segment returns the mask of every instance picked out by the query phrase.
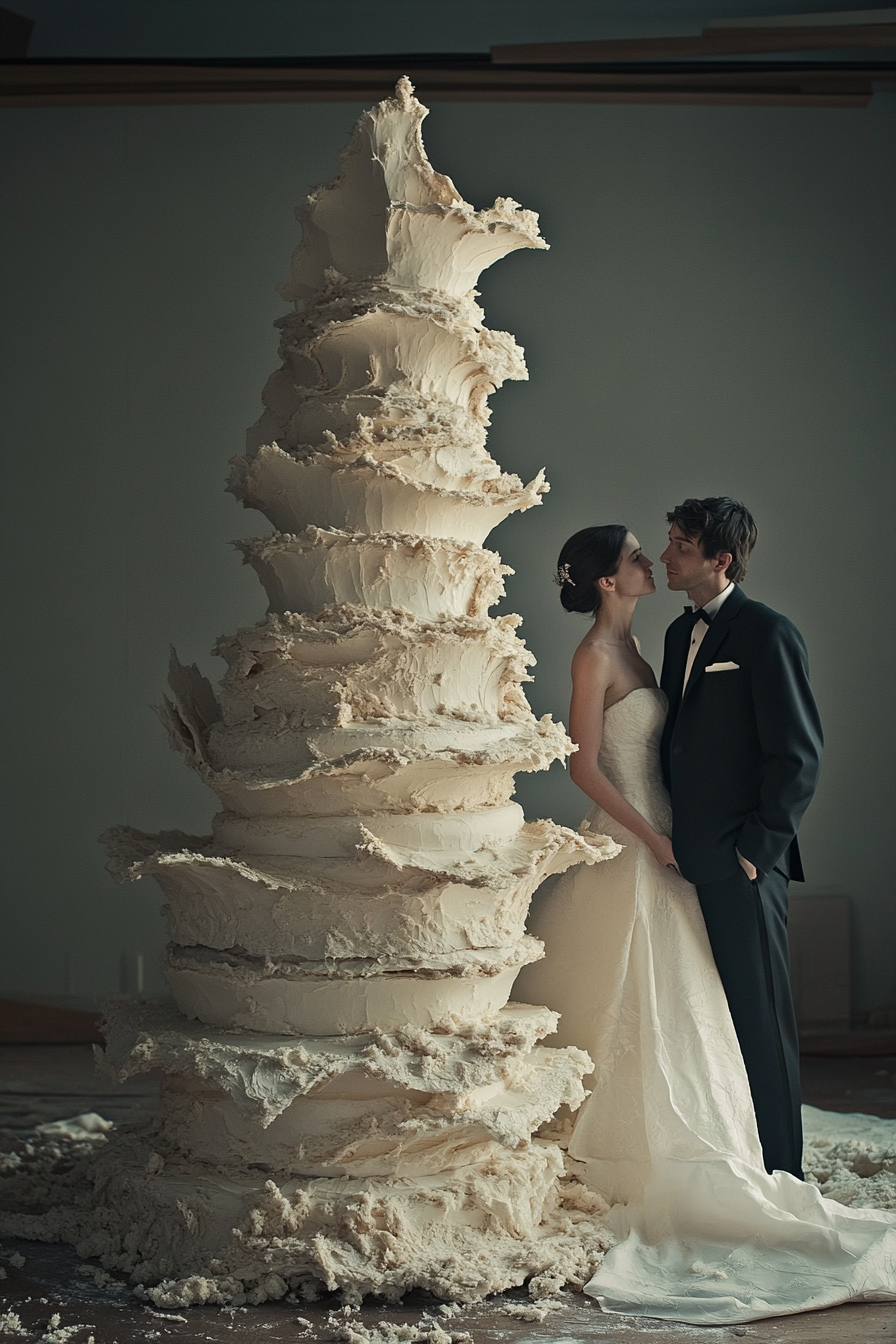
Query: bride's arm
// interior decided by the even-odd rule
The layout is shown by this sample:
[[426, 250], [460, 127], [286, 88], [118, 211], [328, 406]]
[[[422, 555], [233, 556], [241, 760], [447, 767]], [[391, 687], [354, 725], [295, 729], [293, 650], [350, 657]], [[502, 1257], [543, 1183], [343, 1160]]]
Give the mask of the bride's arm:
[[569, 718], [569, 733], [579, 749], [570, 757], [569, 772], [574, 783], [616, 821], [648, 846], [662, 866], [674, 865], [675, 861], [670, 839], [656, 832], [643, 815], [625, 799], [598, 766], [598, 754], [602, 740], [604, 703], [613, 678], [612, 664], [605, 652], [592, 643], [578, 648], [572, 661], [572, 676], [573, 686]]

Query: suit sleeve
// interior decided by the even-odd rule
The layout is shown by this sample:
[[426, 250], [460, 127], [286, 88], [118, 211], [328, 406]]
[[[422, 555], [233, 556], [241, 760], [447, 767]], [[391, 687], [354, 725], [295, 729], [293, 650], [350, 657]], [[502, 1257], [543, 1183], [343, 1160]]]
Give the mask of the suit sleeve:
[[815, 791], [821, 757], [822, 731], [818, 711], [809, 685], [807, 652], [800, 633], [790, 622], [783, 621], [770, 630], [765, 639], [760, 640], [752, 661], [752, 694], [761, 754], [761, 781], [759, 806], [746, 820], [737, 843], [738, 850], [761, 871], [769, 872], [784, 854], [795, 837], [798, 825]]

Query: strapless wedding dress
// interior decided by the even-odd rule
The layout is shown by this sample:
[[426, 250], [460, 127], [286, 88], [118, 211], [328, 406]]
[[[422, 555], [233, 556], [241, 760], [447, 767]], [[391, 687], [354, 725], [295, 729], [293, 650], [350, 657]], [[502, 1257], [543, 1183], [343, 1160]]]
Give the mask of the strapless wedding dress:
[[[556, 1043], [580, 1045], [596, 1061], [592, 1094], [578, 1114], [568, 1152], [584, 1166], [587, 1182], [613, 1205], [609, 1221], [619, 1240], [585, 1289], [607, 1311], [706, 1324], [727, 1324], [830, 1306], [850, 1300], [896, 1300], [896, 1214], [841, 1206], [786, 1172], [766, 1174], [744, 1065], [693, 886], [655, 860], [649, 849], [596, 806], [582, 825], [616, 839], [626, 847], [615, 860], [570, 871], [534, 907], [529, 930], [546, 942], [546, 959], [524, 970], [513, 993], [523, 1001], [545, 1004], [563, 1014]], [[669, 834], [669, 802], [661, 777], [658, 748], [667, 706], [662, 690], [642, 687], [607, 709], [599, 761], [603, 772], [657, 830]]]

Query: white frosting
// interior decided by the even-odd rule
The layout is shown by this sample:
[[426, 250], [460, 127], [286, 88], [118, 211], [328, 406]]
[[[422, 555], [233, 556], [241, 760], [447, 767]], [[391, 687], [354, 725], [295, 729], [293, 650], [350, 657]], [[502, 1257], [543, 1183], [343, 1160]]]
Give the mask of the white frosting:
[[199, 1030], [162, 1005], [117, 1003], [106, 1026], [108, 1043], [102, 1063], [105, 1073], [122, 1082], [140, 1072], [163, 1070], [162, 1114], [151, 1130], [162, 1152], [193, 1156], [222, 1170], [253, 1164], [283, 1175], [413, 1175], [465, 1166], [488, 1156], [495, 1142], [514, 1150], [528, 1145], [532, 1131], [565, 1103], [576, 1108], [583, 1098], [580, 1078], [591, 1061], [579, 1050], [554, 1051], [535, 1046], [536, 1040], [556, 1028], [556, 1013], [524, 1005], [507, 1006], [490, 1024], [452, 1022], [450, 1033], [405, 1028], [391, 1035], [380, 1030], [358, 1036], [296, 1039]]
[[212, 822], [215, 844], [222, 848], [310, 857], [345, 857], [372, 843], [387, 847], [463, 855], [501, 845], [516, 835], [523, 823], [523, 813], [518, 804], [511, 803], [501, 807], [444, 814], [423, 812], [368, 814], [362, 817], [355, 816], [312, 818], [244, 818], [232, 813], [221, 814]]
[[374, 533], [408, 533], [437, 538], [453, 538], [480, 545], [492, 529], [511, 513], [541, 503], [541, 496], [547, 489], [542, 472], [526, 487], [515, 477], [487, 478], [461, 490], [440, 485], [420, 484], [391, 464], [382, 464], [368, 456], [348, 465], [321, 452], [298, 460], [284, 452], [278, 444], [262, 445], [251, 460], [235, 459], [229, 489], [248, 507], [259, 509], [281, 533], [299, 533], [313, 523], [322, 527]]
[[[227, 660], [228, 670], [217, 692], [222, 724], [211, 726], [209, 755], [225, 766], [230, 739], [223, 736], [228, 728], [258, 728], [262, 720], [276, 732], [293, 731], [312, 726], [345, 726], [352, 722], [397, 718], [409, 722], [446, 717], [486, 723], [513, 719], [532, 723], [532, 714], [520, 687], [535, 660], [515, 633], [520, 618], [460, 618], [453, 621], [425, 622], [400, 611], [374, 612], [358, 607], [328, 608], [316, 615], [270, 615], [266, 622], [220, 640], [216, 650]], [[176, 665], [181, 679], [190, 672]]]
[[165, 976], [180, 1012], [214, 1026], [298, 1035], [327, 1035], [359, 1033], [377, 1026], [388, 1031], [408, 1024], [432, 1028], [452, 1017], [465, 1021], [491, 1017], [507, 1004], [514, 980], [522, 966], [544, 954], [541, 943], [525, 936], [516, 946], [462, 951], [426, 958], [426, 965], [407, 957], [359, 958], [318, 962], [253, 958], [204, 948], [170, 949]]
[[572, 862], [594, 862], [616, 851], [612, 841], [589, 840], [550, 822], [527, 823], [498, 851], [452, 856], [437, 852], [408, 855], [381, 845], [341, 862], [239, 852], [228, 855], [215, 853], [208, 837], [188, 837], [178, 833], [148, 837], [124, 828], [106, 838], [115, 855], [112, 870], [121, 880], [154, 876], [169, 901], [164, 911], [173, 942], [223, 948], [239, 947], [255, 955], [300, 956], [312, 959], [405, 952], [418, 958], [473, 947], [506, 946], [522, 937], [531, 894], [549, 874], [564, 871]]
[[558, 1015], [547, 1008], [511, 1003], [487, 1021], [450, 1022], [439, 1032], [407, 1026], [391, 1033], [377, 1027], [360, 1034], [300, 1038], [249, 1031], [218, 1030], [184, 1019], [167, 1004], [116, 999], [106, 1004], [106, 1047], [99, 1062], [106, 1075], [122, 1083], [139, 1074], [158, 1071], [193, 1076], [225, 1092], [237, 1109], [264, 1129], [299, 1097], [316, 1093], [322, 1086], [337, 1083], [343, 1095], [357, 1095], [366, 1089], [365, 1078], [383, 1089], [465, 1094], [513, 1076], [519, 1059], [526, 1058], [538, 1041], [556, 1030]]
[[290, 280], [280, 289], [285, 300], [303, 300], [316, 297], [331, 270], [356, 280], [376, 276], [405, 290], [435, 290], [443, 294], [466, 295], [473, 289], [481, 271], [515, 248], [547, 246], [538, 235], [537, 217], [508, 200], [499, 199], [491, 209], [477, 212], [463, 200], [448, 177], [434, 171], [423, 148], [420, 126], [428, 111], [414, 98], [408, 80], [401, 80], [395, 96], [361, 115], [342, 158], [342, 173], [316, 189], [296, 214], [303, 226], [303, 241], [294, 253]]
[[337, 294], [335, 303], [324, 301], [309, 315], [289, 315], [280, 324], [284, 333], [280, 348], [295, 385], [296, 409], [305, 399], [342, 398], [352, 394], [376, 396], [377, 390], [389, 387], [441, 405], [446, 403], [484, 420], [487, 397], [507, 379], [527, 379], [522, 350], [508, 333], [492, 331], [478, 324], [479, 311], [473, 303], [451, 303], [444, 297], [414, 296], [382, 286]]
[[311, 195], [285, 295], [297, 306], [280, 321], [282, 366], [264, 388], [265, 411], [233, 466], [230, 491], [273, 523], [274, 535], [237, 543], [268, 591], [269, 618], [218, 642], [228, 670], [217, 692], [197, 669], [171, 661], [173, 699], [159, 709], [172, 741], [224, 805], [209, 838], [117, 828], [105, 836], [116, 876], [155, 876], [169, 901], [167, 975], [179, 1014], [152, 1007], [114, 1010], [104, 1067], [121, 1080], [148, 1068], [164, 1071], [161, 1113], [142, 1135], [119, 1136], [90, 1170], [97, 1194], [91, 1210], [54, 1209], [56, 1231], [138, 1277], [156, 1303], [264, 1301], [321, 1282], [353, 1299], [421, 1287], [451, 1298], [474, 1298], [542, 1272], [582, 1284], [607, 1244], [591, 1217], [596, 1203], [559, 1185], [560, 1151], [530, 1136], [562, 1106], [577, 1107], [590, 1060], [577, 1049], [549, 1050], [535, 1043], [557, 1027], [553, 1013], [507, 1002], [518, 971], [543, 951], [523, 930], [530, 895], [547, 874], [612, 857], [618, 845], [543, 822], [526, 823], [512, 797], [515, 772], [545, 768], [572, 748], [561, 725], [534, 718], [521, 689], [533, 661], [515, 634], [517, 617], [488, 618], [509, 570], [481, 542], [508, 513], [539, 503], [547, 485], [504, 475], [485, 450], [489, 394], [506, 379], [527, 377], [522, 352], [509, 334], [487, 330], [472, 289], [480, 270], [516, 247], [542, 247], [535, 216], [506, 200], [478, 213], [428, 164], [418, 130], [425, 112], [402, 79], [395, 96], [362, 116], [338, 177]]
[[296, 536], [284, 534], [235, 542], [264, 585], [272, 612], [312, 612], [331, 604], [365, 605], [375, 609], [399, 608], [426, 619], [484, 615], [504, 594], [503, 575], [512, 572], [494, 552], [448, 538], [435, 540], [402, 534], [365, 534], [310, 527]]
[[172, 1308], [200, 1302], [257, 1303], [324, 1286], [355, 1302], [369, 1292], [395, 1300], [414, 1287], [450, 1300], [471, 1301], [518, 1284], [532, 1273], [553, 1273], [560, 1282], [584, 1283], [612, 1241], [594, 1213], [604, 1207], [575, 1181], [560, 1183], [564, 1165], [557, 1145], [536, 1141], [514, 1152], [495, 1142], [483, 1152], [483, 1161], [449, 1171], [417, 1176], [271, 1179], [266, 1173], [220, 1172], [189, 1159], [165, 1158], [147, 1138], [123, 1135], [94, 1161], [93, 1178], [104, 1197], [96, 1216], [62, 1209], [49, 1220], [20, 1219], [17, 1226], [47, 1235], [47, 1225], [77, 1241], [81, 1256], [98, 1255], [107, 1267], [122, 1270], [149, 1287], [143, 1292], [156, 1306]]
[[344, 725], [303, 728], [299, 709], [285, 719], [280, 710], [228, 726], [221, 721], [222, 711], [210, 686], [195, 668], [185, 669], [175, 662], [172, 680], [180, 704], [165, 701], [159, 712], [173, 742], [227, 808], [248, 816], [284, 814], [319, 815], [390, 810], [451, 810], [466, 806], [473, 808], [506, 804], [513, 791], [513, 775], [519, 771], [544, 769], [572, 748], [562, 728], [546, 715], [540, 722], [518, 713], [484, 723], [444, 714], [425, 720], [394, 719], [359, 721], [346, 716]]
[[488, 1160], [496, 1143], [514, 1150], [528, 1145], [532, 1132], [566, 1103], [577, 1109], [585, 1097], [581, 1084], [582, 1052], [536, 1048], [523, 1060], [517, 1059], [513, 1076], [493, 1078], [479, 1089], [460, 1093], [438, 1092], [379, 1082], [365, 1075], [344, 1075], [293, 1101], [264, 1129], [243, 1113], [220, 1088], [186, 1075], [176, 1075], [162, 1084], [162, 1122], [157, 1131], [166, 1150], [190, 1155], [213, 1166], [236, 1169], [251, 1164], [274, 1173], [307, 1176], [411, 1176], [446, 1171]]

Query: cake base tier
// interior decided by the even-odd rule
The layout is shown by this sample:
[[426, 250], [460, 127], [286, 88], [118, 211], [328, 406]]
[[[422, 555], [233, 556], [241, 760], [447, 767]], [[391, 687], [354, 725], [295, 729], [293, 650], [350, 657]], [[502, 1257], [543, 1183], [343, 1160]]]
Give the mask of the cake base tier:
[[168, 1309], [202, 1303], [239, 1305], [283, 1298], [290, 1290], [307, 1297], [338, 1289], [347, 1302], [360, 1302], [368, 1293], [394, 1301], [413, 1288], [426, 1290], [443, 1299], [470, 1303], [545, 1272], [578, 1287], [590, 1277], [612, 1240], [600, 1223], [606, 1206], [575, 1181], [563, 1182], [563, 1154], [555, 1145], [538, 1141], [522, 1152], [508, 1152], [496, 1146], [481, 1164], [443, 1175], [408, 1179], [294, 1179], [279, 1183], [253, 1173], [228, 1178], [196, 1164], [164, 1159], [141, 1135], [115, 1135], [86, 1171], [94, 1191], [37, 1215], [3, 1215], [4, 1232], [38, 1240], [72, 1242], [82, 1257], [98, 1257], [107, 1269], [128, 1274], [143, 1298]]

